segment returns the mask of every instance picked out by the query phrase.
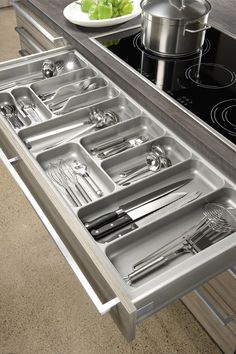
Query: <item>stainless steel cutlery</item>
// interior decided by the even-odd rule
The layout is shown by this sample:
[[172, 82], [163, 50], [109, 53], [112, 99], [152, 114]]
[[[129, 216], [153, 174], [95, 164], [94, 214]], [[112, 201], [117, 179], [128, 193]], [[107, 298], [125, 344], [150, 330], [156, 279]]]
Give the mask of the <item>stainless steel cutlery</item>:
[[[89, 125], [89, 126], [75, 133], [70, 136], [60, 140], [52, 144], [45, 147], [44, 150], [46, 150], [59, 146], [68, 142], [94, 129], [101, 129], [118, 123], [120, 119], [120, 118], [115, 112], [107, 110], [108, 111], [102, 111], [97, 109], [93, 107], [90, 111], [89, 120], [81, 123], [81, 126]], [[79, 124], [76, 126], [79, 127]]]
[[115, 144], [114, 142], [113, 146], [111, 146], [108, 148], [103, 148], [105, 149], [99, 151], [96, 156], [100, 159], [104, 159], [115, 155], [118, 153], [125, 151], [136, 146], [138, 146], [148, 141], [149, 139], [150, 138], [146, 135], [139, 135], [141, 136], [136, 136], [132, 138], [124, 138], [122, 142]]
[[[87, 170], [87, 166], [77, 161], [71, 161], [60, 159], [49, 163], [48, 167], [46, 168], [46, 172], [48, 176], [56, 185], [61, 187], [67, 195], [73, 206], [78, 207], [86, 204], [90, 202], [94, 199], [94, 193], [97, 198], [102, 196], [103, 194], [102, 190], [98, 186]], [[82, 179], [87, 185], [87, 190], [82, 184]], [[93, 197], [90, 195], [93, 194]]]
[[119, 175], [115, 180], [117, 184], [122, 186], [126, 186], [141, 179], [147, 175], [151, 173], [160, 171], [161, 169], [170, 167], [172, 164], [171, 160], [167, 156], [162, 146], [156, 145], [151, 145], [151, 151], [145, 155], [145, 159], [144, 163], [133, 167], [127, 170], [121, 171]]
[[15, 105], [11, 104], [5, 104], [1, 105], [0, 106], [0, 112], [2, 115], [7, 121], [11, 126], [14, 129], [19, 129], [23, 127], [25, 125], [19, 117]]
[[203, 213], [203, 218], [194, 226], [189, 230], [164, 246], [160, 249], [150, 254], [134, 264], [133, 267], [133, 271], [123, 278], [130, 286], [148, 274], [170, 263], [175, 259], [180, 257], [187, 253], [194, 254], [198, 253], [208, 247], [228, 236], [236, 231], [236, 219], [231, 210], [218, 203], [207, 203], [204, 208]]
[[17, 102], [22, 112], [25, 116], [29, 117], [30, 120], [37, 123], [42, 122], [42, 117], [38, 114], [37, 110], [36, 112], [37, 107], [33, 101], [29, 98], [28, 97], [24, 97], [19, 99], [18, 98]]

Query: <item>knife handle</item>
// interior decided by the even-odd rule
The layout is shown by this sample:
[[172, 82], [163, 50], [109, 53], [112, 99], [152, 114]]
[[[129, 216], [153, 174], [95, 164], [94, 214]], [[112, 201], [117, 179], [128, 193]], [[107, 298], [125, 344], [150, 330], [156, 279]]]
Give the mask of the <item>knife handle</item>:
[[110, 223], [108, 223], [99, 228], [91, 230], [91, 235], [95, 238], [93, 239], [97, 240], [108, 235], [117, 230], [131, 223], [133, 223], [133, 219], [128, 215], [124, 215]]
[[113, 221], [117, 219], [119, 216], [115, 210], [114, 212], [112, 212], [104, 214], [103, 215], [85, 223], [85, 226], [89, 231], [95, 229], [95, 228], [100, 227]]

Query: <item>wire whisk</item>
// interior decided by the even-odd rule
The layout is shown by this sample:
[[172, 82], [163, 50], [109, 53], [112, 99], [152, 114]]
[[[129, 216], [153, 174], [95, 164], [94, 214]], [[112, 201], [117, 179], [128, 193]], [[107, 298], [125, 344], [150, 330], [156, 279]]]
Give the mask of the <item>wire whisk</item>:
[[46, 170], [46, 173], [51, 180], [53, 182], [57, 185], [63, 188], [70, 200], [73, 206], [82, 206], [82, 204], [80, 200], [72, 188], [69, 184], [69, 181], [65, 173], [59, 168], [58, 164], [52, 163], [51, 162]]

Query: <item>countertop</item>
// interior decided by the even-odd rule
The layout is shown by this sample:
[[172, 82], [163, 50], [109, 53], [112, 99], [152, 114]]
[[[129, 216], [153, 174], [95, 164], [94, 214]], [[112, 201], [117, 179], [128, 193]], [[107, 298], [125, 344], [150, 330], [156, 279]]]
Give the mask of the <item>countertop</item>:
[[[153, 85], [144, 80], [119, 62], [108, 53], [89, 39], [105, 33], [140, 25], [140, 16], [123, 24], [104, 28], [87, 28], [75, 25], [66, 20], [63, 15], [63, 10], [67, 5], [71, 3], [71, 0], [21, 0], [21, 2], [50, 26], [63, 36], [73, 46], [94, 65], [108, 76], [112, 80], [147, 110], [156, 117], [177, 134], [188, 144], [230, 178], [235, 181], [236, 169], [236, 148], [231, 143], [227, 143], [205, 127], [199, 119], [188, 111], [182, 109]], [[222, 2], [222, 0], [209, 0], [212, 6], [212, 10], [209, 16], [209, 22], [212, 24], [236, 37], [236, 7], [235, 0], [227, 0], [227, 2]]]

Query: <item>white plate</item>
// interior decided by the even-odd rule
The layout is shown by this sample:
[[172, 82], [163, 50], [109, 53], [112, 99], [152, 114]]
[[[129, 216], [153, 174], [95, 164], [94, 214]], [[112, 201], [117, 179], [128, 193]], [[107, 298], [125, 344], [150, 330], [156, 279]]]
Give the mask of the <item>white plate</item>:
[[109, 19], [97, 20], [90, 20], [87, 13], [82, 12], [81, 9], [80, 5], [74, 2], [70, 4], [64, 8], [63, 13], [64, 17], [69, 21], [75, 24], [86, 27], [105, 27], [114, 25], [122, 23], [132, 19], [137, 16], [141, 13], [140, 2], [140, 0], [134, 0], [133, 3], [134, 8], [131, 14]]

